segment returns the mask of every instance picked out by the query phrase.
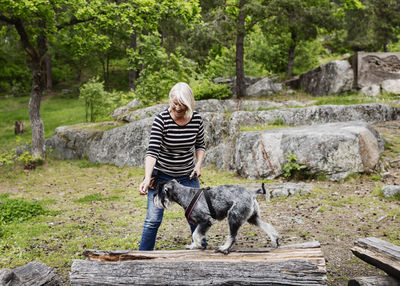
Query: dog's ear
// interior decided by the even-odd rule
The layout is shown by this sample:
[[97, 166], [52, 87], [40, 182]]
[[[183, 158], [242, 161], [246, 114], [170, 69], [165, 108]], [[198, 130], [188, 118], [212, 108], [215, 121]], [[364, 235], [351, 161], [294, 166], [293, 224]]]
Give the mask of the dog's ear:
[[159, 191], [162, 190], [164, 186], [168, 181], [160, 181], [158, 182], [157, 182], [155, 187], [156, 187], [155, 189]]

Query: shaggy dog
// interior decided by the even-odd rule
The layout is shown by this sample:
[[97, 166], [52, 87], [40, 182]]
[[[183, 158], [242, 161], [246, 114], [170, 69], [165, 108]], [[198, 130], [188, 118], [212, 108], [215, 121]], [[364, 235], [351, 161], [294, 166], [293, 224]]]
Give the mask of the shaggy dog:
[[[246, 221], [261, 228], [270, 238], [273, 247], [278, 247], [279, 234], [271, 224], [262, 221], [259, 212], [259, 206], [255, 196], [258, 194], [265, 194], [264, 183], [261, 190], [251, 191], [239, 186], [231, 185], [223, 185], [212, 188], [207, 188], [197, 189], [183, 186], [175, 180], [159, 183], [158, 188], [158, 192], [154, 199], [155, 205], [160, 208], [167, 208], [171, 202], [175, 202], [181, 206], [186, 210], [186, 217], [197, 226], [192, 236], [192, 244], [184, 247], [187, 249], [202, 249], [201, 243], [207, 232], [215, 221], [227, 218], [230, 233], [225, 243], [216, 250], [227, 255], [236, 240], [238, 230]], [[197, 192], [200, 193], [195, 204], [191, 203]]]

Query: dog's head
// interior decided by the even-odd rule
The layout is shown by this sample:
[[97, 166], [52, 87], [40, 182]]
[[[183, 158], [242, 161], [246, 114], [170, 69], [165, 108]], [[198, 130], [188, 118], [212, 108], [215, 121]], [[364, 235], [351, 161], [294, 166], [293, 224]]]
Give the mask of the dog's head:
[[154, 197], [154, 204], [159, 208], [167, 208], [172, 202], [170, 198], [171, 198], [171, 192], [173, 189], [174, 185], [177, 181], [175, 180], [171, 180], [173, 181], [165, 181], [157, 183], [156, 190], [157, 188], [157, 193]]

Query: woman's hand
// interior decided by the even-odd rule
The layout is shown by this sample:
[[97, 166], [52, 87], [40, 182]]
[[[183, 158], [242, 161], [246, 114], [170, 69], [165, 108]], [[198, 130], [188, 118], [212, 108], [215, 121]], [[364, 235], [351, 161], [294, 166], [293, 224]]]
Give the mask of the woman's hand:
[[195, 166], [195, 167], [190, 175], [190, 179], [191, 179], [194, 177], [195, 173], [198, 179], [201, 175], [201, 167], [199, 166]]
[[142, 183], [141, 183], [139, 187], [139, 191], [140, 195], [146, 195], [147, 193], [148, 188], [150, 183], [150, 179], [147, 179], [145, 178]]

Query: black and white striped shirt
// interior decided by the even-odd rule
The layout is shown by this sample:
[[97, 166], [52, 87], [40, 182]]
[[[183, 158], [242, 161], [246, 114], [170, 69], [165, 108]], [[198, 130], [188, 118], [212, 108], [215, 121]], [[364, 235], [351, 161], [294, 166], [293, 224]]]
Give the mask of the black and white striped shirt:
[[202, 118], [196, 111], [193, 114], [192, 118], [186, 125], [182, 126], [178, 125], [172, 118], [167, 108], [155, 117], [152, 127], [148, 148], [146, 155], [151, 156], [157, 159], [155, 169], [160, 171], [170, 176], [175, 177], [183, 176], [188, 174], [194, 169], [194, 152], [200, 149], [205, 150], [203, 121]]

